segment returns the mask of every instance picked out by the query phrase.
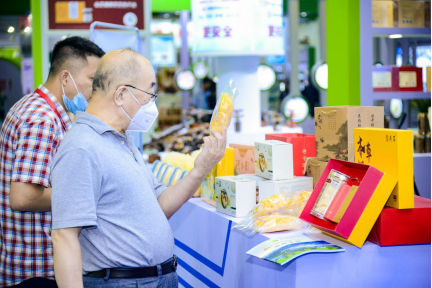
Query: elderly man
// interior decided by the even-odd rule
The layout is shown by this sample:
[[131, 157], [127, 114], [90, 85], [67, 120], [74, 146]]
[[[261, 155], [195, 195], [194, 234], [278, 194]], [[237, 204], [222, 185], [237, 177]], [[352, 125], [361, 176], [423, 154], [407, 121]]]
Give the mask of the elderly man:
[[65, 138], [54, 161], [52, 184], [53, 229], [54, 263], [56, 280], [59, 287], [84, 287], [101, 287], [177, 287], [176, 262], [173, 257], [174, 241], [168, 220], [196, 191], [205, 177], [223, 156], [226, 145], [226, 128], [221, 134], [212, 130], [213, 136], [205, 138], [203, 150], [196, 160], [194, 168], [175, 186], [167, 188], [158, 183], [135, 146], [128, 130], [147, 131], [157, 115], [154, 90], [155, 74], [152, 66], [146, 58], [130, 50], [117, 50], [109, 53], [102, 58], [94, 79], [92, 100], [85, 113], [78, 113], [75, 125]]

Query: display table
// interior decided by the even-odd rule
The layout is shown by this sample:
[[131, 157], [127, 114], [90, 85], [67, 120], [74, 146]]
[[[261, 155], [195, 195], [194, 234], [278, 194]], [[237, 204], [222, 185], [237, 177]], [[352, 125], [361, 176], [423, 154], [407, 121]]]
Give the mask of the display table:
[[360, 287], [431, 287], [431, 245], [420, 245], [381, 247], [368, 242], [361, 249], [339, 241], [323, 234], [313, 234], [314, 236], [344, 247], [346, 251], [341, 253], [327, 254], [311, 254], [303, 256], [283, 266], [248, 255], [245, 252], [264, 241], [275, 237], [279, 238], [289, 233], [300, 233], [298, 232], [287, 232], [264, 234], [257, 234], [250, 237], [236, 229], [230, 229], [241, 219], [236, 219], [215, 211], [215, 208], [203, 202], [199, 199], [191, 199], [169, 220], [175, 237], [175, 253], [178, 257], [178, 271], [180, 287], [258, 287], [262, 288], [281, 287]]

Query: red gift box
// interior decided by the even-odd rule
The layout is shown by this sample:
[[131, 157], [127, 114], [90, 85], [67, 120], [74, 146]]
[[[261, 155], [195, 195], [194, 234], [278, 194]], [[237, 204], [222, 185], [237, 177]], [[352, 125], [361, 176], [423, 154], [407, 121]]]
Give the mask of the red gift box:
[[393, 91], [423, 91], [422, 68], [418, 67], [392, 67], [392, 73]]
[[316, 157], [316, 144], [315, 135], [298, 133], [277, 133], [273, 134], [266, 134], [265, 137], [266, 140], [276, 140], [293, 144], [293, 156], [294, 172], [294, 176], [304, 176], [304, 172], [305, 162], [306, 158], [311, 157]]
[[397, 209], [389, 207], [385, 207], [381, 213], [370, 234], [367, 240], [381, 246], [403, 245], [420, 244], [431, 244], [431, 200], [417, 196], [415, 196], [413, 209]]
[[374, 66], [373, 69], [373, 91], [376, 92], [392, 91], [393, 89], [392, 84], [393, 86], [392, 75], [392, 67], [390, 66]]
[[[362, 247], [394, 188], [397, 182], [394, 177], [375, 168], [369, 165], [339, 160], [334, 159], [330, 159], [324, 171], [303, 210], [300, 218], [326, 233], [341, 240], [348, 242], [358, 247]], [[360, 182], [356, 193], [348, 206], [339, 223], [336, 223], [321, 219], [311, 214], [311, 212], [318, 198], [330, 172], [333, 169], [351, 177], [351, 179], [357, 178]]]

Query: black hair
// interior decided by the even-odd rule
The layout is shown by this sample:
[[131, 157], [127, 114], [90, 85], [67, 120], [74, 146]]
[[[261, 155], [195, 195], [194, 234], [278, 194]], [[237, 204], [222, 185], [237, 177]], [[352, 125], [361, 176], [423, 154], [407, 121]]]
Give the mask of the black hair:
[[72, 60], [72, 61], [81, 60], [87, 62], [87, 56], [94, 56], [100, 58], [106, 54], [101, 48], [91, 41], [81, 37], [75, 36], [73, 37], [69, 37], [56, 43], [53, 50], [51, 60], [51, 65], [49, 73], [49, 76], [58, 74], [63, 68], [63, 66], [67, 61]]

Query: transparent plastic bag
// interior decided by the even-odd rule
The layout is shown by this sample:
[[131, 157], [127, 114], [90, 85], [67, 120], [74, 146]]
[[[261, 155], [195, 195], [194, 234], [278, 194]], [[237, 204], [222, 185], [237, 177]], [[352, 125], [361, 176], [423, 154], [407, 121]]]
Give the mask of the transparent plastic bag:
[[245, 216], [241, 222], [233, 227], [238, 229], [250, 235], [252, 235], [258, 232], [262, 233], [291, 230], [296, 230], [308, 227], [308, 224], [298, 218], [302, 212], [313, 191], [302, 191], [300, 192], [295, 192], [279, 194], [276, 194], [265, 199], [255, 206], [255, 208]]
[[230, 80], [223, 91], [219, 100], [218, 101], [214, 110], [210, 124], [210, 130], [215, 130], [221, 133], [223, 127], [229, 127], [233, 113], [234, 101], [235, 98], [238, 94], [237, 88], [235, 87], [233, 79]]
[[273, 215], [260, 216], [255, 219], [254, 227], [254, 231], [261, 233], [265, 233], [282, 231], [291, 230], [297, 230], [306, 227], [308, 224], [297, 217], [289, 215], [283, 214], [271, 214]]

